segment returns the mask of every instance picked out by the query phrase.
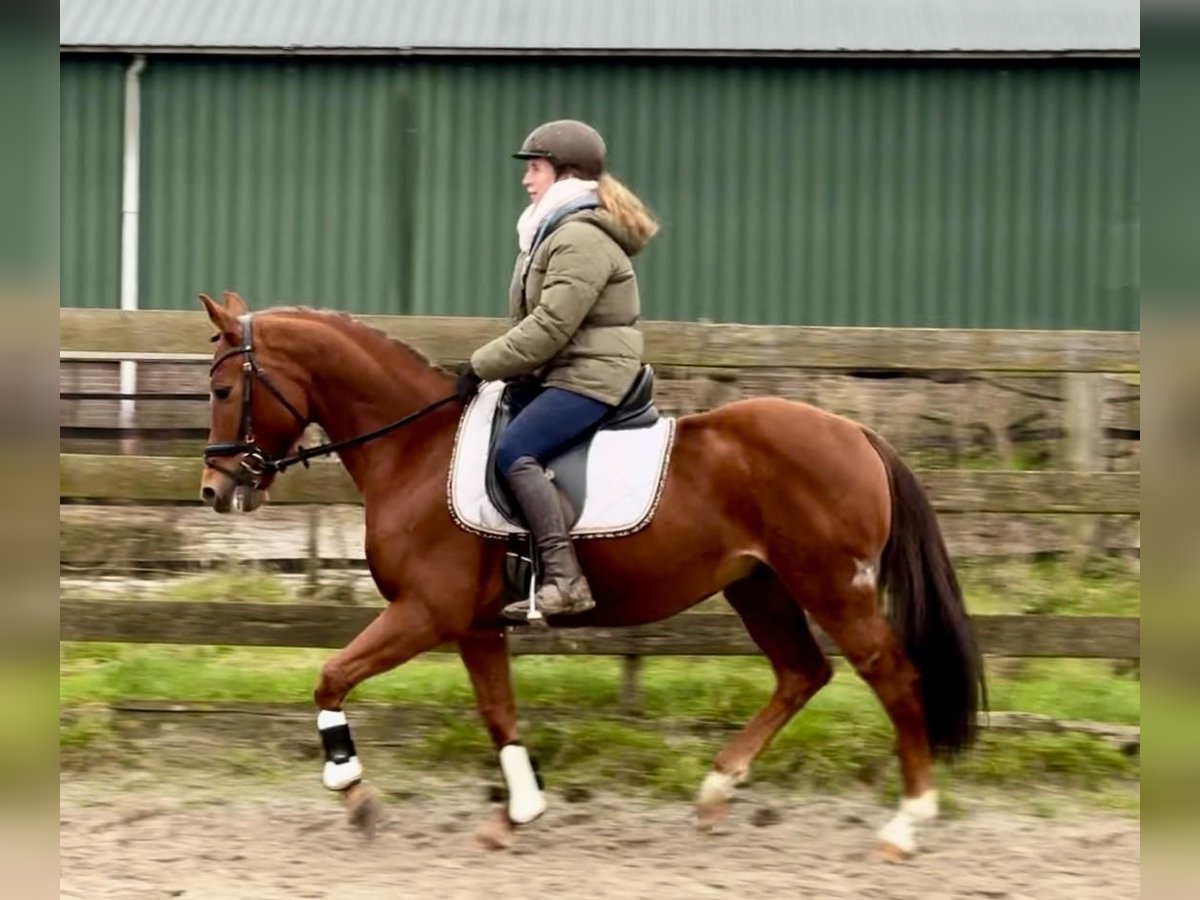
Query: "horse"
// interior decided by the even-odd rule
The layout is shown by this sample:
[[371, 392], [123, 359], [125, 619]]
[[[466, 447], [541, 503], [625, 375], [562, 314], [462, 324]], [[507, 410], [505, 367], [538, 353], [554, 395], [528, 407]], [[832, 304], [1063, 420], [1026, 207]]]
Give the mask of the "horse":
[[[734, 793], [770, 741], [830, 679], [832, 668], [809, 626], [812, 619], [876, 695], [895, 729], [902, 794], [898, 809], [877, 832], [879, 850], [898, 858], [916, 852], [916, 825], [938, 815], [932, 761], [964, 752], [973, 744], [986, 690], [981, 657], [937, 517], [918, 479], [893, 447], [869, 428], [806, 403], [762, 396], [678, 417], [658, 506], [644, 528], [616, 539], [576, 541], [578, 555], [597, 602], [594, 610], [551, 625], [618, 627], [661, 621], [721, 592], [774, 669], [775, 689], [761, 710], [721, 748], [697, 793], [696, 825], [709, 830], [726, 816]], [[365, 782], [342, 704], [353, 687], [441, 645], [456, 644], [510, 793], [492, 842], [503, 847], [546, 808], [519, 733], [502, 604], [505, 543], [463, 529], [448, 510], [447, 481], [463, 404], [455, 398], [455, 377], [413, 347], [343, 313], [281, 306], [252, 314], [238, 293], [224, 292], [224, 303], [199, 295], [214, 328], [209, 440], [199, 494], [218, 513], [258, 508], [275, 478], [291, 464], [334, 449], [363, 498], [367, 565], [386, 606], [360, 633], [322, 665], [313, 695], [324, 749], [324, 785], [341, 796], [351, 821], [369, 833], [380, 812], [378, 793]], [[332, 443], [294, 452], [309, 423], [318, 423]]]

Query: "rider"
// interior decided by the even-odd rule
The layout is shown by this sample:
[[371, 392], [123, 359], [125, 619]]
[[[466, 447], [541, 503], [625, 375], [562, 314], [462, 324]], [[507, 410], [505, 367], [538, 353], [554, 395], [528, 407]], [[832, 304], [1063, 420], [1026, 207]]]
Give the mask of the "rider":
[[[659, 228], [639, 199], [606, 171], [606, 146], [598, 131], [581, 121], [561, 120], [544, 123], [530, 133], [514, 157], [527, 161], [522, 183], [531, 201], [517, 222], [519, 252], [509, 293], [513, 327], [476, 351], [458, 378], [459, 399], [470, 400], [482, 382], [532, 376], [545, 387], [513, 420], [500, 438], [495, 459], [532, 533], [544, 577], [535, 599], [546, 615], [583, 613], [595, 605], [571, 543], [562, 498], [542, 466], [589, 431], [625, 396], [642, 367], [643, 338], [637, 324], [641, 310], [636, 278], [629, 258], [641, 250]], [[527, 600], [507, 606], [504, 613], [521, 617], [529, 611]]]

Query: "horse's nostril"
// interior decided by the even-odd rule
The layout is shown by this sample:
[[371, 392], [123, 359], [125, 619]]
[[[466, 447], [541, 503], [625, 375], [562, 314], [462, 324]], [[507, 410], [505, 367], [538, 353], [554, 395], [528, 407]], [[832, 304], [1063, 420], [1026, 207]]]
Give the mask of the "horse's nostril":
[[209, 505], [215, 503], [217, 496], [216, 490], [210, 486], [204, 486], [202, 489], [201, 494], [203, 501]]

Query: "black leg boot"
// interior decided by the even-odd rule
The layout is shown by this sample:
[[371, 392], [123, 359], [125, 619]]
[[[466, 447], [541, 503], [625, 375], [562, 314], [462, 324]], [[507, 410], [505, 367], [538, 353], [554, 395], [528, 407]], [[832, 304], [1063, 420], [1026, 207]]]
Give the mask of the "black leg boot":
[[[530, 456], [518, 458], [504, 475], [519, 505], [532, 534], [541, 565], [542, 577], [536, 596], [538, 608], [546, 615], [578, 614], [593, 608], [595, 604], [586, 580], [579, 566], [569, 535], [558, 490], [547, 477], [545, 470]], [[528, 600], [507, 605], [503, 611], [506, 616], [524, 621], [529, 611]]]

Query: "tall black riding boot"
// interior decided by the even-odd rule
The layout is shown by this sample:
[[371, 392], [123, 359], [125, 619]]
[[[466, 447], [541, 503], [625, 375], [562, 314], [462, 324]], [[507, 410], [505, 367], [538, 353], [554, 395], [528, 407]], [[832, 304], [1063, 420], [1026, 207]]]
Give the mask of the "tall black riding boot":
[[[536, 595], [538, 609], [545, 615], [577, 614], [592, 609], [595, 604], [588, 584], [579, 566], [570, 538], [558, 492], [539, 463], [533, 457], [523, 456], [516, 460], [505, 474], [532, 534], [541, 564], [542, 579]], [[529, 612], [529, 601], [521, 601], [505, 606], [504, 615], [524, 621]]]

